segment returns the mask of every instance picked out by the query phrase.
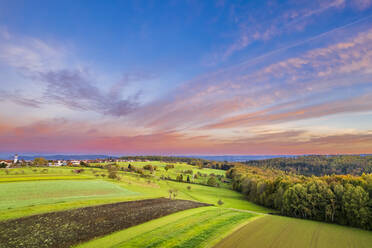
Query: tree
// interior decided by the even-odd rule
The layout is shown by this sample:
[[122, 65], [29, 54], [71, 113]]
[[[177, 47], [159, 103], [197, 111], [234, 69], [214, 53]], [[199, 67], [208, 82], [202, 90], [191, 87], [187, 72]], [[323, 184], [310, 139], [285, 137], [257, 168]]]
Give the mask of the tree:
[[174, 200], [175, 199], [177, 195], [178, 191], [177, 189], [170, 189], [168, 190], [169, 194], [169, 199], [172, 199], [172, 196]]
[[33, 163], [35, 167], [36, 166], [46, 166], [48, 162], [45, 158], [39, 157], [37, 158], [35, 158]]
[[146, 165], [143, 167], [143, 169], [148, 170], [151, 172], [155, 171], [154, 170], [154, 167], [150, 164]]
[[180, 182], [184, 181], [183, 180], [183, 175], [181, 174], [177, 176], [176, 180]]
[[190, 183], [190, 178], [188, 174], [187, 178], [187, 182]]
[[216, 186], [217, 184], [217, 179], [213, 176], [209, 178], [207, 182], [208, 185], [211, 186]]
[[187, 186], [187, 188], [190, 192], [191, 189], [191, 186]]
[[367, 206], [369, 199], [368, 193], [360, 186], [354, 186], [348, 183], [342, 199], [343, 207], [343, 211], [347, 217], [348, 223], [353, 226], [360, 226], [365, 227], [367, 226], [369, 211]]
[[222, 206], [224, 203], [220, 198], [217, 203], [219, 206]]

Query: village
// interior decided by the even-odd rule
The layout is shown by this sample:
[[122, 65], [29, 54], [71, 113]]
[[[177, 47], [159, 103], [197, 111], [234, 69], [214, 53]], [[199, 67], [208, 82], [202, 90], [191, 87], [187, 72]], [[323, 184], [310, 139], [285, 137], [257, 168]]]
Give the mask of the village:
[[[129, 160], [113, 158], [98, 159], [70, 160], [64, 159], [66, 160], [48, 160], [42, 157], [33, 159], [34, 160], [28, 159], [23, 159], [17, 154], [15, 154], [12, 160], [0, 160], [0, 168], [11, 168], [29, 166], [46, 166], [50, 167], [71, 166], [86, 166], [87, 164], [94, 163], [104, 163], [131, 162], [136, 162], [133, 160]], [[142, 160], [142, 162], [147, 162], [150, 160]]]

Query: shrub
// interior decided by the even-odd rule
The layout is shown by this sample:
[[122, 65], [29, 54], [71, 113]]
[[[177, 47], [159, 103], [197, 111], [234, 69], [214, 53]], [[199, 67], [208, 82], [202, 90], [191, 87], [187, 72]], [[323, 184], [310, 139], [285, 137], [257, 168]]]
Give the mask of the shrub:
[[209, 178], [207, 182], [208, 185], [211, 186], [216, 186], [217, 185], [217, 181], [215, 177], [214, 178], [213, 176]]
[[108, 176], [110, 179], [114, 179], [118, 177], [117, 173], [119, 168], [114, 164], [111, 164], [107, 166]]
[[181, 174], [177, 176], [176, 180], [182, 182], [183, 180], [183, 175]]
[[148, 170], [152, 172], [154, 171], [154, 167], [150, 164], [146, 165], [143, 167], [143, 169]]
[[224, 203], [220, 198], [217, 203], [219, 206], [223, 205]]
[[165, 166], [165, 170], [172, 169], [174, 168], [174, 165], [172, 164], [168, 164]]

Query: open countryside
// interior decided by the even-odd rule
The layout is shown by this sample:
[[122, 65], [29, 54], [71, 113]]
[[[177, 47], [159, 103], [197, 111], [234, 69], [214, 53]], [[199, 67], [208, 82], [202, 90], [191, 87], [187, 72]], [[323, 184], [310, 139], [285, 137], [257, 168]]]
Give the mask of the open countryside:
[[0, 0], [0, 248], [372, 248], [372, 0], [114, 0]]
[[[187, 162], [179, 162], [177, 158], [161, 158], [173, 162], [142, 160], [139, 156], [137, 161], [133, 160], [125, 162], [121, 159], [100, 161], [83, 161], [77, 166], [35, 166], [39, 159], [27, 165], [0, 169], [1, 177], [0, 234], [1, 243], [8, 247], [200, 247], [249, 247], [245, 244], [251, 244], [257, 247], [368, 247], [372, 241], [372, 235], [370, 231], [339, 225], [279, 216], [280, 211], [263, 207], [248, 200], [244, 194], [233, 190], [235, 179], [228, 175], [244, 164], [238, 163], [216, 162], [190, 158]], [[262, 169], [251, 167], [243, 167], [248, 172], [258, 170], [254, 174], [256, 178]], [[163, 205], [163, 210], [157, 210], [157, 201]], [[142, 204], [142, 209], [126, 204]], [[127, 216], [128, 210], [137, 212]], [[69, 236], [63, 235], [68, 228]], [[281, 173], [272, 169], [270, 173]], [[126, 208], [119, 211], [121, 205]], [[34, 225], [41, 225], [36, 230]], [[214, 168], [230, 168], [224, 170]], [[265, 177], [271, 176], [266, 172]]]

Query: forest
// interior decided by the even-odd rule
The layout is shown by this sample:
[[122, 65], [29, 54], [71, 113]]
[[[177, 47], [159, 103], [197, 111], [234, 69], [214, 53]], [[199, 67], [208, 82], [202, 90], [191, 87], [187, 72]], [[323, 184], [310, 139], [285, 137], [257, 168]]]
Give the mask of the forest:
[[319, 176], [330, 175], [334, 174], [339, 175], [344, 175], [348, 174], [361, 176], [364, 173], [372, 173], [372, 155], [327, 155], [329, 156], [321, 155], [310, 155], [308, 156], [302, 156], [282, 158], [277, 158], [262, 160], [249, 161], [245, 162], [246, 165], [264, 168], [273, 168], [282, 170], [288, 172], [292, 172], [298, 174], [310, 176], [312, 175]]
[[[279, 170], [272, 168], [263, 168], [241, 165], [237, 165], [226, 172], [227, 177], [231, 178], [233, 182], [233, 189], [243, 193], [248, 200], [264, 206], [270, 208], [278, 210], [282, 215], [294, 217], [335, 223], [372, 230], [372, 174], [362, 174], [361, 176], [347, 175], [306, 176]], [[262, 160], [256, 163], [264, 163]]]

